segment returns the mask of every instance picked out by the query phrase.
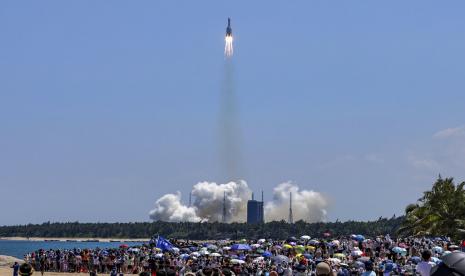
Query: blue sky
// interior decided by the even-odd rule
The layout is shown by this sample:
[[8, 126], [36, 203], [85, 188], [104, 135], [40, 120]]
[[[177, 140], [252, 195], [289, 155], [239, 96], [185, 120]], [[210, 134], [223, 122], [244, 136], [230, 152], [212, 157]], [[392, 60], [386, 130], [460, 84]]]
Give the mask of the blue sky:
[[183, 191], [185, 196], [192, 185], [200, 181], [223, 181], [220, 167], [218, 123], [221, 84], [223, 77], [223, 43], [227, 17], [231, 16], [235, 38], [234, 72], [241, 139], [240, 148], [244, 177], [253, 190], [265, 189], [265, 199], [270, 198], [272, 187], [289, 180], [303, 188], [323, 192], [331, 202], [327, 219], [370, 219], [402, 213], [404, 206], [420, 197], [421, 192], [429, 188], [439, 173], [465, 181], [465, 32], [464, 1], [336, 1], [43, 1], [28, 2], [4, 1], [0, 4], [0, 182], [2, 194], [0, 219], [0, 224], [52, 221], [148, 221], [148, 212], [157, 198], [168, 192]]

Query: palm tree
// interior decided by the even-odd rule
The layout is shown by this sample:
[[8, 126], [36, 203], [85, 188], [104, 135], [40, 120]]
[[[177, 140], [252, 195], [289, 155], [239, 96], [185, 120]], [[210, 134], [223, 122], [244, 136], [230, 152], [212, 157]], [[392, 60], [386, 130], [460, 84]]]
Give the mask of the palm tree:
[[465, 225], [465, 181], [455, 186], [453, 178], [442, 179], [440, 175], [430, 191], [425, 191], [423, 197], [419, 199], [417, 204], [411, 204], [407, 206], [405, 210], [406, 214], [406, 218], [402, 226], [398, 231], [400, 233], [419, 235], [443, 235], [457, 238], [464, 231]]

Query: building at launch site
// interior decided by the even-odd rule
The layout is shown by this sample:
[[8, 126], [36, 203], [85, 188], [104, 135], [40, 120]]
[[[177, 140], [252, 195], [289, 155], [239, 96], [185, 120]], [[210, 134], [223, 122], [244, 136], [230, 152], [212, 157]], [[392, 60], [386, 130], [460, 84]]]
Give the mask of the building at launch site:
[[261, 201], [258, 201], [254, 199], [254, 195], [252, 192], [252, 196], [251, 200], [248, 200], [247, 205], [247, 223], [251, 224], [264, 223], [264, 209], [263, 194], [263, 190], [262, 193], [262, 197]]

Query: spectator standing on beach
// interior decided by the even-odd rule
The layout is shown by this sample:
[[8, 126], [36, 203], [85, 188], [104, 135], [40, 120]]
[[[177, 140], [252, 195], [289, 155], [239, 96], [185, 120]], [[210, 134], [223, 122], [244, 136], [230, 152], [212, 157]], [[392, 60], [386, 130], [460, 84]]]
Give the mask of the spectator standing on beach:
[[420, 274], [422, 276], [429, 276], [432, 268], [435, 264], [435, 263], [430, 261], [432, 253], [428, 250], [424, 250], [422, 253], [422, 261], [419, 263], [418, 264], [416, 268], [416, 272]]
[[19, 267], [20, 267], [19, 263], [17, 262], [15, 262], [11, 268], [13, 268], [13, 276], [18, 276]]

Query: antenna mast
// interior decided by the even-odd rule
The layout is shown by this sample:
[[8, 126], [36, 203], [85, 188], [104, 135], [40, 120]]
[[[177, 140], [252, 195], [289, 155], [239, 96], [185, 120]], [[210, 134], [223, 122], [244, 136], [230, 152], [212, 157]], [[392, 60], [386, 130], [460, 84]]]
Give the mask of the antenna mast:
[[223, 205], [222, 221], [224, 223], [226, 223], [226, 192], [224, 192]]
[[293, 219], [292, 204], [292, 192], [290, 192], [290, 198], [289, 213], [289, 219], [288, 219], [290, 224], [293, 224], [294, 223]]

